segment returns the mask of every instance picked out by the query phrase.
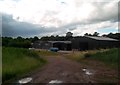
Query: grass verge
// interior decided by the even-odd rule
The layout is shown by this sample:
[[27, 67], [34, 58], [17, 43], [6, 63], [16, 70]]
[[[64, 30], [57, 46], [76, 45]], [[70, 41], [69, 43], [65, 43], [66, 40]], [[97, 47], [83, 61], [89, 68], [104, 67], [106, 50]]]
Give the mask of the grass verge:
[[118, 73], [119, 69], [118, 64], [119, 66], [119, 55], [118, 55], [120, 52], [120, 48], [114, 48], [110, 49], [106, 49], [86, 51], [81, 51], [72, 53], [66, 56], [68, 58], [72, 60], [74, 60], [78, 62], [80, 62], [80, 64], [82, 64], [89, 68], [89, 67], [95, 70], [96, 70], [96, 74], [94, 75], [95, 79], [95, 81], [104, 83], [114, 83], [118, 82], [118, 81], [120, 78]]
[[93, 59], [98, 60], [114, 68], [117, 68], [118, 66], [118, 59], [119, 61], [118, 56], [119, 51], [120, 53], [120, 48], [113, 48], [109, 50], [104, 52], [98, 52], [92, 55], [90, 55], [90, 59]]
[[82, 59], [92, 59], [100, 61], [106, 64], [106, 65], [110, 65], [108, 66], [115, 68], [113, 67], [117, 68], [118, 64], [118, 59], [119, 61], [118, 56], [119, 51], [120, 53], [120, 48], [114, 48], [110, 49], [105, 49], [95, 50], [81, 51], [75, 52], [70, 54], [64, 57], [70, 58], [68, 59], [74, 60], [80, 62], [82, 62]]
[[72, 60], [74, 60], [80, 62], [82, 58], [83, 59], [86, 57], [88, 57], [98, 52], [103, 52], [109, 50], [107, 49], [101, 49], [99, 50], [90, 50], [84, 51], [80, 51], [70, 52], [72, 53], [64, 57], [71, 59]]
[[54, 52], [46, 50], [37, 50], [39, 54], [39, 55], [44, 56], [56, 56], [60, 54], [58, 52]]
[[46, 61], [40, 57], [38, 53], [34, 51], [26, 49], [20, 48], [4, 47], [2, 49], [2, 68], [3, 66], [2, 73], [2, 79], [3, 83], [8, 80], [19, 76], [23, 74], [25, 74], [31, 71], [32, 70], [38, 68], [36, 67], [41, 67], [42, 65], [46, 63]]

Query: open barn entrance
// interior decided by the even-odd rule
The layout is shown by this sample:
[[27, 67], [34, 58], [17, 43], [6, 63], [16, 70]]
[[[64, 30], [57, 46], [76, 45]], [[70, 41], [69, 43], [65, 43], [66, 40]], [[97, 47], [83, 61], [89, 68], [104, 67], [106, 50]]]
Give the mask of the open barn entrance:
[[88, 43], [86, 42], [80, 42], [79, 45], [79, 50], [88, 50]]
[[71, 44], [67, 44], [67, 50], [70, 51], [72, 49]]
[[58, 43], [53, 43], [53, 47], [55, 47], [59, 49], [60, 50], [65, 50], [65, 45], [66, 44], [62, 43], [56, 42]]
[[71, 50], [71, 44], [64, 43], [58, 42], [54, 43], [53, 42], [53, 47], [55, 47], [59, 49], [60, 50]]

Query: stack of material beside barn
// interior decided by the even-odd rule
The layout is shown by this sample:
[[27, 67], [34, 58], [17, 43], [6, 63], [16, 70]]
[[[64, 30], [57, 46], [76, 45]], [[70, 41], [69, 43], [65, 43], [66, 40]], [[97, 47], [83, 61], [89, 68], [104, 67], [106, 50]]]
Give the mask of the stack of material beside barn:
[[52, 43], [47, 41], [37, 41], [33, 43], [32, 46], [33, 48], [40, 49], [50, 49], [52, 47]]
[[118, 40], [106, 37], [101, 37], [95, 36], [97, 37], [93, 36], [85, 36], [81, 37], [72, 39], [72, 49], [85, 50], [89, 50], [103, 48], [109, 48], [118, 47], [119, 45], [119, 41]]
[[33, 48], [42, 49], [49, 49], [53, 47], [58, 48], [60, 50], [71, 50], [71, 41], [37, 41], [33, 43], [32, 46]]

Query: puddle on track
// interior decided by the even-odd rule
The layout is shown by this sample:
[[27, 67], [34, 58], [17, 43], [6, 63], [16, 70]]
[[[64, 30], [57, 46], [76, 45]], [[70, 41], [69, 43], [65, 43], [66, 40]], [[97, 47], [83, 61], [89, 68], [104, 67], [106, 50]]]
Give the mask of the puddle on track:
[[30, 77], [26, 77], [28, 78], [24, 78], [20, 80], [18, 80], [18, 82], [20, 85], [25, 84], [26, 84], [32, 81], [32, 78]]
[[93, 73], [89, 70], [85, 68], [81, 70], [84, 72], [85, 72], [86, 75], [93, 75]]
[[63, 83], [63, 81], [57, 80], [52, 80], [48, 83], [51, 84], [58, 84]]

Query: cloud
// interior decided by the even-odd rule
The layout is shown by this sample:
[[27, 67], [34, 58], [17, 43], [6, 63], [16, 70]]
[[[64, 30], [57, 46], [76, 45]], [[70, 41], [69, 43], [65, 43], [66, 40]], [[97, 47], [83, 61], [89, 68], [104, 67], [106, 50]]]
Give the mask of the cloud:
[[18, 37], [16, 36], [30, 37], [34, 37], [35, 35], [40, 36], [44, 34], [48, 34], [46, 33], [50, 34], [49, 33], [54, 31], [55, 30], [47, 29], [38, 25], [35, 25], [30, 23], [24, 22], [20, 22], [13, 19], [12, 15], [2, 14], [2, 35], [5, 36]]
[[[106, 2], [102, 2], [102, 3], [93, 3], [94, 7], [95, 8], [91, 16], [93, 16], [93, 17], [90, 18], [90, 20], [94, 21], [94, 22], [98, 22], [98, 21], [112, 21], [115, 22], [118, 21], [118, 6], [117, 5], [119, 4], [117, 2], [108, 2], [107, 4]], [[113, 10], [114, 10], [114, 11]], [[112, 12], [113, 11], [113, 12]], [[94, 15], [94, 16], [93, 15]]]
[[3, 14], [3, 35], [9, 35], [15, 36], [19, 35], [28, 36], [39, 35], [37, 36], [48, 35], [58, 35], [56, 34], [62, 35], [66, 33], [68, 31], [70, 31], [74, 33], [74, 35], [82, 35], [87, 32], [89, 33], [93, 33], [94, 31], [98, 31], [99, 29], [103, 29], [108, 28], [117, 29], [118, 17], [118, 0], [108, 0], [106, 2], [103, 0], [60, 0], [17, 0], [3, 0], [5, 1], [0, 1], [0, 12], [12, 15], [11, 19], [10, 16], [6, 15], [4, 16]]
[[[19, 16], [19, 20], [21, 21], [25, 21], [31, 23], [38, 24], [42, 25], [46, 27], [58, 27], [73, 23], [88, 23], [102, 21], [108, 21], [106, 20], [116, 21], [117, 17], [117, 4], [119, 3], [115, 2], [83, 2], [80, 0], [51, 0], [53, 1], [47, 0], [21, 0], [18, 2], [5, 0], [5, 1], [2, 2], [2, 8], [4, 9], [3, 12], [11, 13], [12, 14], [14, 19], [17, 19]], [[114, 10], [114, 12], [111, 12], [111, 10]]]
[[25, 22], [21, 22], [17, 21], [12, 18], [12, 15], [2, 14], [2, 30], [3, 36], [10, 36], [15, 37], [19, 36], [28, 37], [32, 37], [36, 36], [40, 37], [44, 36], [57, 35], [64, 35], [65, 37], [65, 33], [69, 31], [73, 32], [75, 36], [78, 35], [78, 36], [83, 35], [86, 33], [92, 33], [98, 30], [102, 30], [110, 28], [115, 29], [119, 29], [117, 28], [118, 24], [116, 21], [116, 23], [108, 21], [107, 22], [103, 22], [94, 24], [86, 24], [78, 25], [76, 24], [68, 25], [58, 28], [60, 29], [54, 28], [46, 28], [39, 25], [37, 25]]
[[[104, 30], [105, 30], [105, 33], [108, 33], [111, 32], [111, 30], [115, 30], [114, 32], [116, 31], [116, 32], [118, 32], [118, 22], [104, 21], [105, 22], [95, 23], [95, 24], [78, 25], [76, 26], [76, 29], [72, 30], [72, 32], [76, 35], [80, 36], [80, 35], [84, 35], [85, 33], [90, 33], [93, 34], [94, 32], [100, 32], [102, 34], [104, 33]], [[100, 32], [99, 30], [102, 30], [103, 33]], [[106, 31], [106, 29], [109, 29], [109, 30]], [[112, 29], [110, 30], [110, 29]]]

